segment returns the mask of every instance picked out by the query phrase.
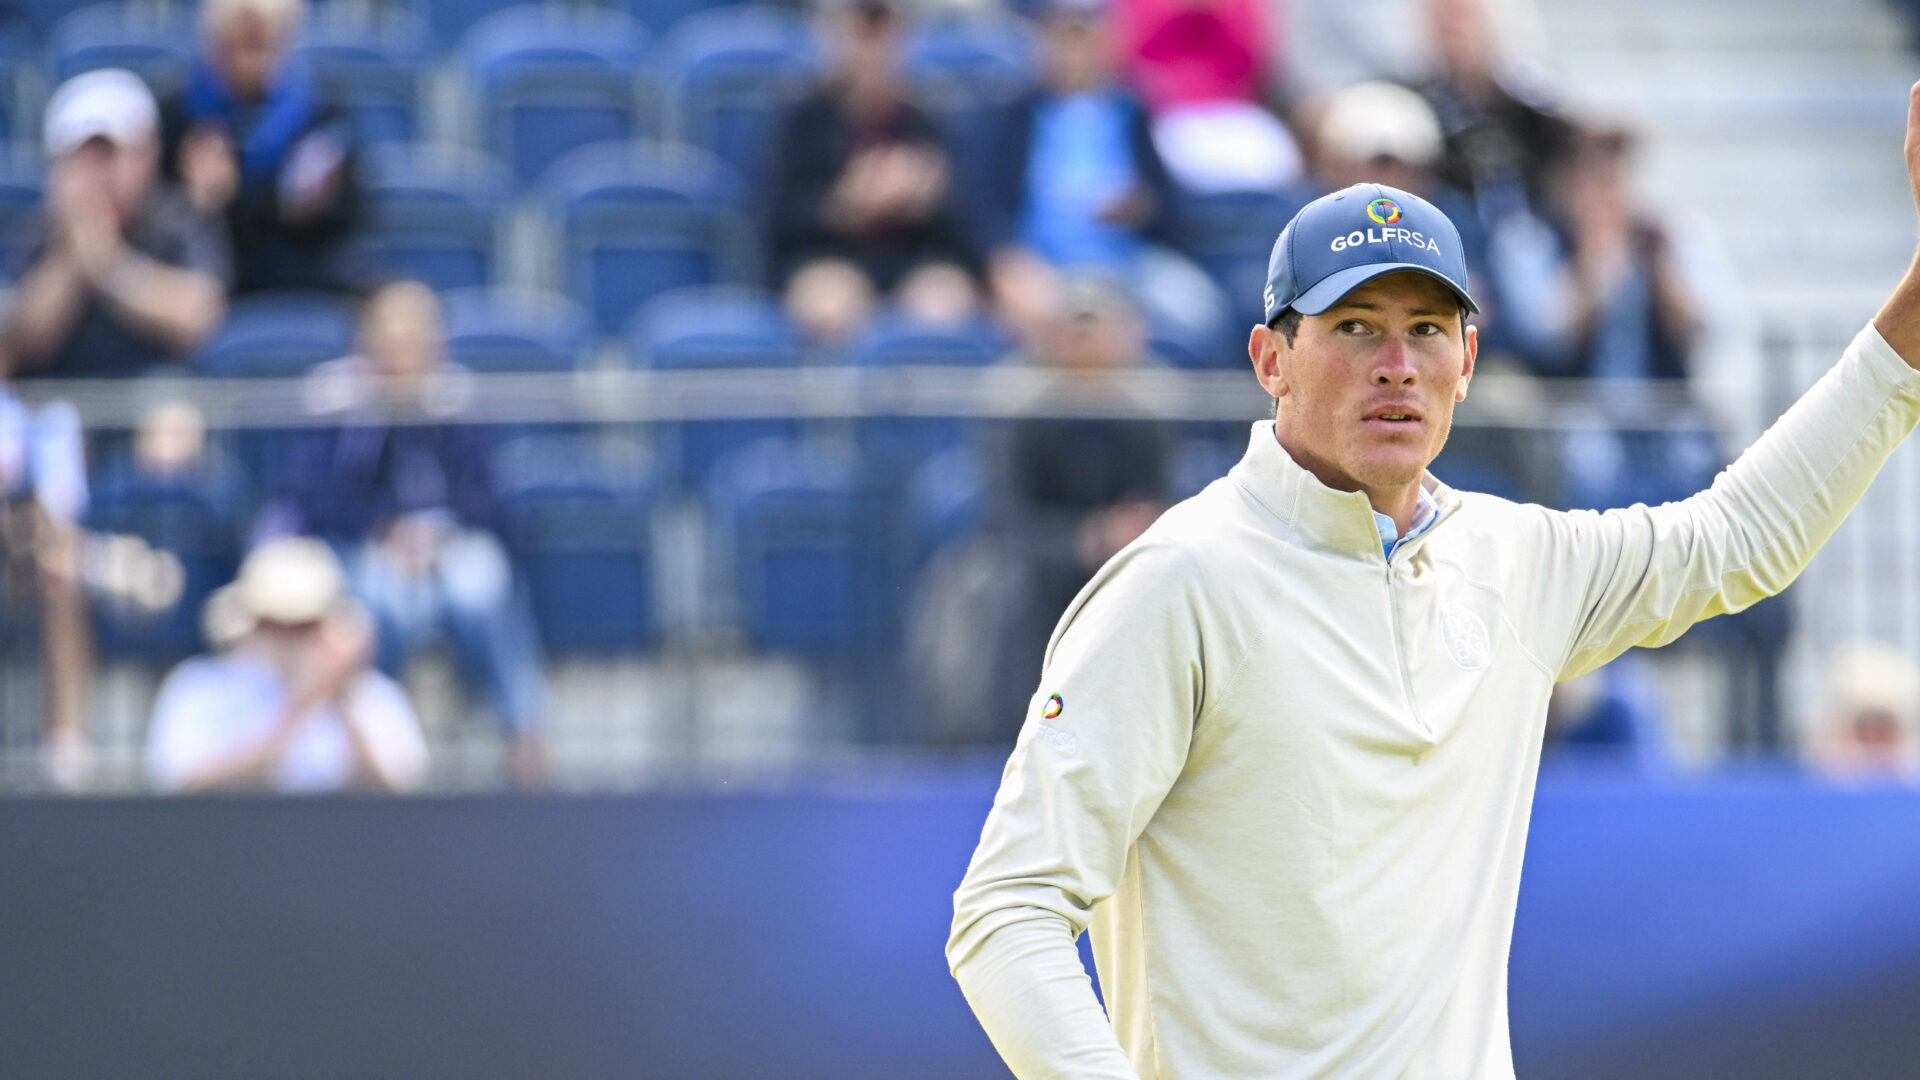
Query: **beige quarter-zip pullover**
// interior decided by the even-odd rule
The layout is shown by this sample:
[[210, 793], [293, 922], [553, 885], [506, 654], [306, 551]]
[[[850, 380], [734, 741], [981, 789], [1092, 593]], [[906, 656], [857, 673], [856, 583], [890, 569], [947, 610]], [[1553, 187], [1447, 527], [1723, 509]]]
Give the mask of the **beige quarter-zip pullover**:
[[[1548, 695], [1555, 681], [1597, 667], [1631, 646], [1667, 644], [1697, 620], [1742, 608], [1785, 587], [1834, 529], [1920, 414], [1920, 377], [1868, 326], [1832, 370], [1705, 493], [1666, 507], [1563, 513], [1427, 484], [1440, 519], [1385, 557], [1367, 497], [1330, 490], [1293, 462], [1263, 422], [1232, 473], [1173, 510], [1099, 572], [1065, 612], [1049, 646], [1043, 675], [956, 903], [948, 961], [981, 1022], [1020, 1080], [1511, 1080], [1505, 971]], [[1101, 1014], [1072, 943], [1089, 924], [1111, 1021]]]

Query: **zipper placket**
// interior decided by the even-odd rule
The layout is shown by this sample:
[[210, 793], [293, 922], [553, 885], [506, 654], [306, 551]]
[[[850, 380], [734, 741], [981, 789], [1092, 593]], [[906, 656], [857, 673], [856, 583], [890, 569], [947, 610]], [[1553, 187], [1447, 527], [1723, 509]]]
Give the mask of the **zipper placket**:
[[[1384, 559], [1391, 631], [1396, 662], [1400, 674], [1404, 699], [1408, 714], [1415, 727], [1423, 735], [1431, 739], [1432, 732], [1424, 721], [1417, 706], [1410, 671], [1396, 585], [1396, 568], [1391, 554]], [[1396, 545], [1395, 555], [1400, 545]]]

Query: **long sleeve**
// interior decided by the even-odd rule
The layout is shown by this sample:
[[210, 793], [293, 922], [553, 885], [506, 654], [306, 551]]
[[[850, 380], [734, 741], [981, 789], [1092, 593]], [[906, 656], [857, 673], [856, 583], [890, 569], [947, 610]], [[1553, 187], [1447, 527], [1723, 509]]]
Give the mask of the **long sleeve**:
[[1543, 564], [1570, 567], [1575, 579], [1562, 579], [1562, 595], [1579, 606], [1564, 613], [1569, 634], [1559, 674], [1564, 678], [1598, 667], [1630, 647], [1665, 645], [1701, 619], [1740, 610], [1787, 587], [1844, 519], [1885, 461], [1920, 419], [1920, 378], [1870, 324], [1855, 339], [1838, 363], [1705, 491], [1683, 501], [1657, 507], [1550, 515]]
[[1200, 631], [1204, 600], [1190, 556], [1179, 550], [1145, 541], [1116, 556], [1077, 597], [1054, 634], [1041, 680], [970, 867], [955, 897], [955, 918], [947, 952], [952, 971], [996, 1047], [1020, 1079], [1131, 1080], [1136, 1075], [1093, 995], [1073, 943], [1090, 922], [1092, 907], [1119, 889], [1131, 849], [1184, 767], [1195, 724], [1207, 699]]

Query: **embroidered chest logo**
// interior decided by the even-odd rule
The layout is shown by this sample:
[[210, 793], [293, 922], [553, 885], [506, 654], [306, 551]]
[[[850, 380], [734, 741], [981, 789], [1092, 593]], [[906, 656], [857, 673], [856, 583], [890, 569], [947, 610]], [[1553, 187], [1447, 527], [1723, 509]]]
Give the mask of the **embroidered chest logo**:
[[1471, 671], [1483, 669], [1491, 659], [1491, 639], [1487, 626], [1479, 616], [1462, 604], [1449, 601], [1440, 608], [1443, 637], [1450, 656], [1461, 669]]

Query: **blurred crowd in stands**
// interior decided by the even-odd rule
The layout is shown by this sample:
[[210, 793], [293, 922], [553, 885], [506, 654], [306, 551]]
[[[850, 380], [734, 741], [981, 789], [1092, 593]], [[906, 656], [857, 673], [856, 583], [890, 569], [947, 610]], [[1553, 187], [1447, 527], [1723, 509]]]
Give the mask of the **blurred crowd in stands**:
[[[729, 417], [638, 425], [462, 422], [480, 377], [618, 369], [740, 371], [757, 380], [807, 368], [1040, 366], [1086, 394], [1141, 368], [1242, 372], [1272, 238], [1314, 195], [1365, 179], [1420, 193], [1458, 223], [1482, 305], [1483, 371], [1595, 381], [1584, 416], [1535, 438], [1463, 428], [1434, 472], [1455, 485], [1574, 508], [1677, 499], [1707, 483], [1728, 452], [1684, 389], [1725, 284], [1632, 188], [1633, 131], [1559, 105], [1526, 40], [1532, 16], [1523, 0], [830, 0], [806, 7], [674, 0], [512, 6], [487, 0], [210, 0], [194, 5], [0, 3], [0, 120], [13, 140], [0, 165], [8, 296], [0, 322], [0, 536], [6, 575], [4, 741], [42, 748], [50, 777], [83, 787], [90, 770], [89, 688], [103, 656], [167, 672], [141, 736], [154, 788], [418, 786], [428, 773], [423, 731], [400, 681], [421, 651], [445, 653], [506, 747], [502, 776], [541, 783], [550, 657], [719, 647], [805, 656], [861, 710], [854, 738], [890, 744], [1004, 743], [1018, 726], [1051, 623], [1095, 567], [1239, 456], [1246, 425], [1089, 417]], [[1900, 670], [1899, 692], [1835, 691], [1847, 714], [1821, 730], [1817, 760], [1913, 775], [1920, 743], [1911, 660], [1869, 651], [1835, 668], [1857, 690], [1862, 664]], [[1660, 759], [1660, 697], [1631, 658], [1563, 692], [1553, 722], [1562, 735]], [[300, 379], [296, 407], [210, 427], [201, 383], [180, 379]], [[1770, 674], [1787, 635], [1782, 606], [1762, 605], [1717, 632]], [[66, 380], [119, 380], [138, 423], [84, 428]], [[1682, 403], [1645, 428], [1620, 423], [1607, 393], [1656, 382]]]

